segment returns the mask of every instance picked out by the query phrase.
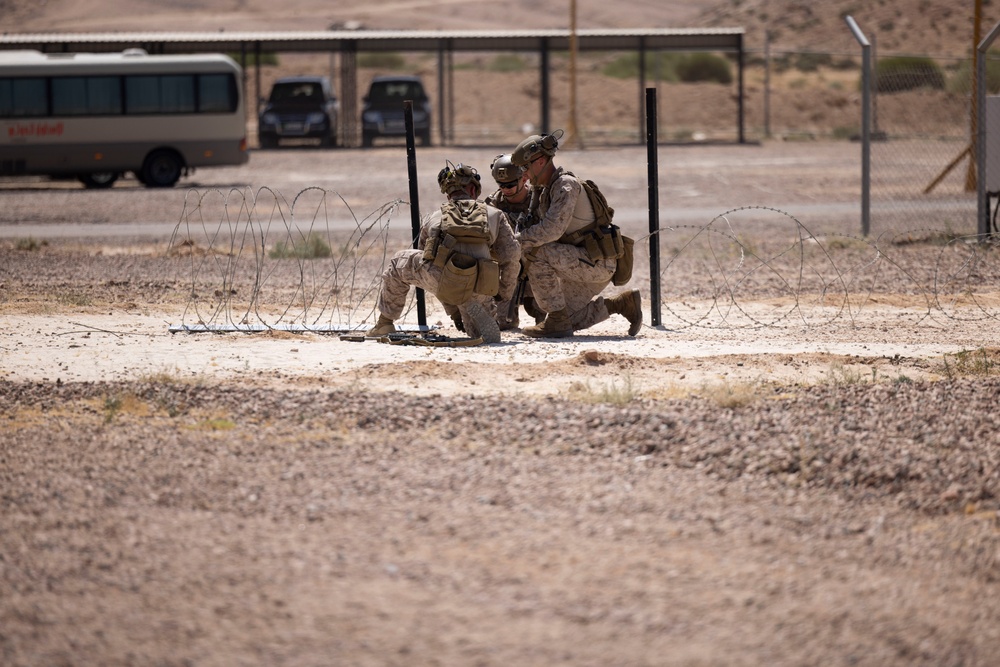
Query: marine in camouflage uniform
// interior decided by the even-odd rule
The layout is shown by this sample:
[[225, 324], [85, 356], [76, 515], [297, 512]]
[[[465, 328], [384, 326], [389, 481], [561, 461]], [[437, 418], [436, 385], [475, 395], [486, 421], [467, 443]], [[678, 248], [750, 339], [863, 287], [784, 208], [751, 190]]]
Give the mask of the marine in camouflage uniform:
[[476, 201], [481, 192], [480, 175], [471, 167], [459, 164], [455, 166], [449, 164], [438, 175], [439, 186], [448, 199], [442, 207], [429, 215], [421, 228], [417, 249], [401, 250], [393, 256], [383, 274], [377, 305], [380, 315], [375, 327], [365, 334], [370, 337], [384, 336], [395, 330], [394, 320], [401, 316], [411, 286], [418, 287], [446, 302], [441, 295], [442, 277], [445, 271], [434, 259], [445, 220], [445, 210], [449, 203], [454, 202], [473, 209], [480, 207], [485, 210], [485, 226], [488, 232], [488, 250], [478, 251], [461, 243], [454, 246], [454, 252], [484, 259], [492, 258], [499, 266], [499, 286], [496, 294], [473, 294], [463, 303], [446, 303], [455, 308], [465, 331], [473, 338], [482, 336], [485, 342], [499, 342], [499, 331], [493, 318], [493, 310], [497, 301], [510, 300], [515, 288], [520, 264], [520, 249], [506, 214], [495, 207]]
[[593, 208], [580, 180], [552, 163], [562, 132], [558, 130], [550, 135], [533, 135], [522, 141], [512, 155], [512, 163], [523, 168], [534, 186], [538, 189], [537, 223], [517, 233], [533, 294], [538, 306], [547, 313], [544, 321], [537, 325], [523, 328], [521, 332], [533, 337], [566, 337], [608, 319], [611, 314], [623, 315], [629, 322], [628, 335], [635, 336], [641, 328], [642, 316], [639, 290], [626, 291], [608, 300], [599, 295], [611, 282], [616, 266], [616, 259], [591, 259], [584, 247], [563, 242], [567, 235], [593, 225], [596, 219]]
[[[485, 198], [485, 202], [502, 210], [507, 214], [516, 232], [520, 232], [534, 224], [537, 220], [534, 215], [534, 208], [537, 208], [537, 198], [533, 189], [529, 186], [527, 175], [523, 169], [514, 165], [509, 153], [496, 156], [491, 164], [491, 173], [498, 186], [496, 191]], [[501, 331], [519, 327], [518, 304], [512, 304], [510, 299], [497, 304], [496, 318]], [[536, 323], [544, 318], [545, 314], [537, 309], [530, 294], [530, 288], [527, 283], [524, 273], [519, 277], [526, 280], [520, 299], [529, 315], [536, 317]]]

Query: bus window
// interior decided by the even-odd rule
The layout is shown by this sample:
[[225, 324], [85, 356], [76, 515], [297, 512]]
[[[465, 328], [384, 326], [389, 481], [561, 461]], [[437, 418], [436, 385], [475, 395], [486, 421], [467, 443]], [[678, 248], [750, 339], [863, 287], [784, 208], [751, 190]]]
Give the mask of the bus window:
[[161, 111], [165, 113], [195, 113], [195, 96], [194, 77], [190, 75], [165, 75], [160, 77], [161, 81]]
[[0, 117], [12, 118], [17, 117], [33, 117], [46, 116], [48, 111], [46, 83], [44, 78], [5, 78], [0, 80]]
[[236, 110], [237, 96], [233, 85], [234, 81], [233, 76], [226, 74], [204, 74], [199, 76], [199, 111], [207, 113], [231, 113]]
[[60, 77], [52, 79], [52, 97], [53, 115], [60, 116], [105, 115], [117, 115], [122, 113], [120, 77], [114, 76], [96, 76], [94, 77]]
[[159, 113], [191, 113], [195, 111], [194, 96], [194, 75], [155, 75], [153, 76], [126, 76], [126, 108], [128, 114]]

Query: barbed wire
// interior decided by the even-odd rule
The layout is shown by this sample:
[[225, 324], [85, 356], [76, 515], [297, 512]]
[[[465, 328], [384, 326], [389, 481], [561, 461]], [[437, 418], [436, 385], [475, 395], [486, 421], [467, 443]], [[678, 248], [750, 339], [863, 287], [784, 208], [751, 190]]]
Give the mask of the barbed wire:
[[[853, 327], [864, 313], [891, 305], [894, 316], [914, 325], [926, 321], [980, 321], [1000, 317], [1000, 263], [993, 243], [984, 243], [976, 236], [958, 236], [930, 228], [884, 233], [872, 239], [846, 234], [816, 234], [789, 212], [765, 206], [743, 206], [720, 213], [706, 224], [673, 226], [637, 238], [634, 282], [640, 278], [655, 237], [662, 257], [659, 284], [665, 329], [708, 328], [820, 327], [845, 320]], [[291, 201], [267, 187], [258, 190], [190, 191], [170, 242], [170, 254], [185, 257], [189, 295], [181, 325], [220, 330], [290, 329], [308, 331], [343, 331], [366, 327], [373, 320], [381, 276], [395, 250], [414, 245], [409, 224], [391, 228], [392, 218], [405, 201], [393, 200], [379, 205], [361, 219], [339, 193], [314, 187], [303, 189]], [[402, 319], [415, 309], [413, 291]]]

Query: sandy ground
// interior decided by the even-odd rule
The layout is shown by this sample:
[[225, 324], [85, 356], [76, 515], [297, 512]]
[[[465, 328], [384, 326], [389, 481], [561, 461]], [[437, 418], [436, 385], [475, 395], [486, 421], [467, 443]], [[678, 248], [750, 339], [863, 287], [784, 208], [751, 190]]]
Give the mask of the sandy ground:
[[[633, 340], [618, 317], [568, 341], [534, 341], [510, 331], [497, 346], [435, 348], [346, 341], [321, 333], [170, 333], [170, 326], [193, 322], [187, 293], [220, 290], [211, 271], [194, 280], [173, 235], [189, 191], [146, 191], [126, 181], [106, 192], [88, 192], [71, 183], [6, 182], [0, 219], [0, 549], [0, 663], [12, 665], [663, 665], [989, 665], [999, 652], [1000, 466], [995, 409], [1000, 268], [991, 247], [912, 230], [863, 243], [857, 239], [851, 147], [774, 145], [673, 151], [664, 218], [677, 222], [663, 240], [661, 325], [651, 325], [649, 266], [639, 261], [632, 285], [643, 293], [647, 323]], [[199, 172], [197, 189], [246, 192], [267, 184], [290, 197], [305, 184], [337, 188], [361, 215], [406, 191], [396, 151], [282, 151], [257, 154], [245, 169]], [[561, 154], [566, 163], [599, 177], [622, 204], [622, 224], [638, 236], [643, 231], [644, 165], [639, 149]], [[219, 208], [207, 207], [193, 248], [216, 258], [206, 240], [225, 225]], [[301, 273], [277, 267], [267, 283], [278, 303], [301, 286]], [[731, 204], [773, 208], [730, 215], [724, 227], [705, 228]], [[432, 303], [427, 321], [458, 337]], [[383, 173], [380, 184], [348, 174]], [[429, 207], [438, 197], [427, 187], [420, 198]], [[825, 167], [828, 175], [817, 187], [805, 188]], [[402, 208], [391, 224], [408, 224]], [[467, 156], [481, 163], [492, 150]]]

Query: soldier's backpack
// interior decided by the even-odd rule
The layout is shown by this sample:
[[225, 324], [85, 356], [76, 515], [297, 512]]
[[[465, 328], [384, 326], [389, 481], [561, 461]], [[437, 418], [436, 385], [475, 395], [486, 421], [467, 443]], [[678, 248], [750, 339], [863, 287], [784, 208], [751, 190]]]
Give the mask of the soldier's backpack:
[[[434, 264], [443, 270], [436, 295], [445, 304], [460, 305], [472, 298], [473, 294], [493, 296], [499, 292], [499, 264], [490, 257], [490, 237], [486, 204], [473, 200], [456, 200], [444, 203], [441, 208], [442, 214], [438, 236], [425, 248], [425, 257], [432, 260]], [[459, 243], [465, 246], [478, 246], [474, 256], [454, 250]]]

